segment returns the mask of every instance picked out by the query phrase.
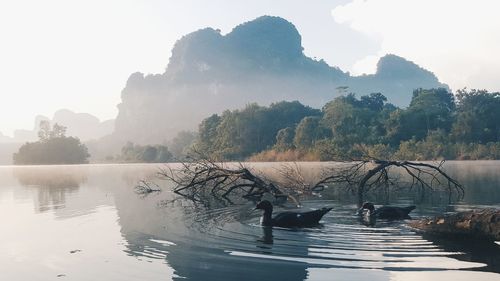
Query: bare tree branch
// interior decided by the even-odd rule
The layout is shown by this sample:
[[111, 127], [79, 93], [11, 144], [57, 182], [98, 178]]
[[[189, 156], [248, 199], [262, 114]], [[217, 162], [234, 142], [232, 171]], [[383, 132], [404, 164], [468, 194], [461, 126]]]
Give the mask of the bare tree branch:
[[140, 180], [138, 184], [135, 187], [135, 192], [143, 196], [147, 196], [149, 194], [157, 192], [161, 192], [161, 190], [160, 188], [157, 184], [153, 182], [149, 182], [145, 180]]
[[456, 193], [460, 199], [464, 194], [464, 189], [461, 184], [446, 173], [443, 168], [444, 160], [435, 165], [427, 163], [406, 161], [393, 161], [368, 158], [348, 163], [341, 163], [334, 167], [326, 170], [323, 178], [316, 183], [316, 185], [343, 184], [350, 190], [356, 190], [358, 198], [359, 204], [363, 203], [365, 194], [371, 190], [375, 190], [381, 187], [396, 186], [400, 187], [406, 183], [399, 181], [399, 183], [390, 175], [395, 173], [397, 169], [410, 177], [410, 182], [407, 186], [411, 189], [416, 185], [420, 187], [422, 191], [428, 191], [430, 192], [445, 188], [450, 195], [450, 201], [452, 193]]
[[174, 169], [170, 166], [160, 169], [158, 173], [159, 177], [175, 183], [174, 192], [180, 195], [193, 200], [197, 200], [207, 194], [219, 198], [230, 201], [230, 197], [236, 195], [245, 198], [259, 200], [266, 192], [277, 198], [286, 197], [294, 198], [296, 194], [292, 189], [283, 188], [280, 184], [263, 176], [255, 173], [241, 163], [217, 163], [208, 158], [200, 157], [191, 162], [184, 162], [180, 164], [180, 168]]
[[[263, 195], [267, 193], [278, 199], [284, 199], [289, 198], [298, 203], [298, 197], [303, 194], [310, 194], [321, 191], [329, 185], [340, 185], [350, 191], [356, 192], [359, 204], [363, 203], [366, 193], [381, 189], [388, 195], [391, 187], [396, 191], [406, 186], [409, 190], [416, 186], [423, 192], [431, 192], [439, 190], [444, 190], [448, 192], [450, 201], [452, 193], [458, 194], [459, 199], [463, 196], [464, 190], [461, 184], [447, 174], [443, 168], [444, 161], [434, 164], [418, 162], [383, 160], [371, 158], [367, 158], [350, 162], [339, 162], [329, 168], [323, 170], [319, 180], [315, 183], [307, 181], [297, 163], [283, 165], [277, 169], [278, 178], [270, 178], [254, 169], [250, 169], [241, 163], [230, 163], [216, 162], [200, 154], [190, 158], [191, 162], [181, 162], [178, 168], [174, 169], [170, 165], [158, 170], [158, 177], [175, 183], [174, 192], [193, 201], [203, 201], [207, 195], [218, 200], [224, 200], [231, 203], [231, 198], [237, 197], [252, 200], [260, 200]], [[156, 190], [143, 181], [139, 185], [148, 193]], [[402, 182], [399, 177], [403, 176], [410, 181]]]

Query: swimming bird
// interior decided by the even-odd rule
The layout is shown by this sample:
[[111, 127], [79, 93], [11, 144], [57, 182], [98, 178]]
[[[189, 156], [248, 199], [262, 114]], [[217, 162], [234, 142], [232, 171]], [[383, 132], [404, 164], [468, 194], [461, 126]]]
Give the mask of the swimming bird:
[[374, 203], [369, 202], [365, 202], [359, 210], [360, 215], [364, 210], [368, 210], [367, 215], [371, 218], [387, 219], [391, 220], [404, 219], [410, 218], [409, 213], [417, 207], [415, 206], [400, 207], [390, 206], [383, 206], [379, 208], [375, 209]]
[[266, 200], [264, 200], [256, 205], [255, 209], [259, 209], [264, 210], [263, 216], [261, 218], [261, 225], [266, 226], [273, 226], [290, 228], [299, 227], [308, 227], [318, 225], [321, 218], [328, 212], [333, 208], [322, 208], [317, 210], [304, 212], [285, 212], [277, 214], [274, 218], [272, 217], [273, 207], [271, 203]]

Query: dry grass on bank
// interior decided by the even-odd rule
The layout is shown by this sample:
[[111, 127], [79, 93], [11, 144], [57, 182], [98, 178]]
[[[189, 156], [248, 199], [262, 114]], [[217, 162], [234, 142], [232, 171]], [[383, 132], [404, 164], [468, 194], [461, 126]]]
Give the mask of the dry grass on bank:
[[253, 162], [283, 162], [304, 161], [320, 161], [320, 157], [318, 152], [308, 151], [292, 150], [288, 150], [280, 152], [273, 150], [268, 150], [261, 152], [252, 156], [248, 158], [248, 161]]

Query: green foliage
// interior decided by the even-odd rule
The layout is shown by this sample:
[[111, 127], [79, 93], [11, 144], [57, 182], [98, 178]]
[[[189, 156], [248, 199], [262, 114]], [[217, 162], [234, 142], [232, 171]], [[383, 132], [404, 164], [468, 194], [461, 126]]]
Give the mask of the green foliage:
[[179, 159], [183, 159], [188, 154], [197, 138], [197, 134], [194, 132], [184, 131], [180, 131], [169, 143], [169, 149], [175, 158]]
[[51, 129], [49, 121], [42, 121], [40, 124], [40, 129], [38, 133], [39, 141], [35, 142], [28, 142], [20, 147], [19, 151], [13, 155], [13, 163], [17, 165], [31, 165], [54, 164], [79, 164], [88, 163], [88, 157], [90, 157], [87, 147], [77, 138], [65, 136], [66, 127], [57, 124], [54, 124]]
[[324, 139], [316, 142], [314, 148], [311, 148], [315, 151], [321, 156], [319, 160], [323, 161], [327, 161], [331, 160], [338, 161], [349, 160], [351, 153], [346, 148], [343, 144], [339, 143], [332, 139]]
[[330, 128], [334, 140], [339, 144], [350, 145], [363, 142], [368, 143], [376, 143], [381, 142], [385, 134], [385, 129], [382, 122], [381, 117], [387, 114], [394, 107], [386, 103], [387, 99], [381, 93], [373, 93], [368, 96], [363, 96], [359, 101], [354, 94], [350, 94], [336, 98], [332, 101], [326, 104], [323, 108], [323, 119], [322, 124], [326, 127]]
[[451, 145], [450, 149], [454, 155], [454, 159], [465, 160], [500, 160], [500, 142], [490, 142], [485, 144], [473, 143], [465, 144], [467, 143], [456, 143]]
[[457, 92], [457, 98], [458, 102], [457, 111], [457, 119], [453, 126], [452, 133], [454, 138], [458, 141], [468, 143], [473, 142], [477, 143], [500, 142], [500, 93], [489, 93], [484, 90], [470, 90], [462, 89]]
[[144, 145], [146, 146], [136, 145], [132, 142], [128, 142], [121, 148], [121, 154], [118, 159], [119, 160], [124, 162], [141, 163], [165, 163], [173, 161], [173, 154], [169, 151], [167, 146], [161, 145]]
[[400, 142], [399, 148], [396, 152], [393, 157], [398, 160], [435, 160], [448, 159], [452, 158], [448, 149], [449, 148], [444, 131], [439, 130], [430, 132], [428, 136], [424, 140], [418, 141], [414, 138], [410, 140]]
[[198, 136], [198, 140], [195, 145], [196, 149], [203, 152], [207, 154], [214, 154], [216, 150], [217, 128], [221, 122], [221, 117], [214, 113], [213, 115], [205, 119], [200, 123], [199, 127]]
[[292, 149], [296, 148], [295, 147], [294, 143], [295, 131], [293, 127], [286, 127], [286, 128], [279, 130], [276, 136], [276, 143], [273, 148], [277, 151], [281, 152], [286, 151]]
[[297, 126], [295, 132], [295, 136], [293, 140], [294, 145], [298, 148], [303, 149], [313, 146], [316, 141], [330, 137], [331, 135], [330, 131], [326, 128], [322, 126], [321, 121], [321, 117], [317, 116], [308, 116], [303, 118]]
[[256, 104], [249, 104], [243, 110], [226, 111], [220, 116], [214, 115], [202, 121], [199, 128], [198, 140], [195, 145], [195, 149], [216, 158], [230, 160], [241, 159], [271, 147], [275, 144], [277, 135], [280, 130], [287, 127], [295, 127], [298, 122], [307, 116], [313, 116], [320, 115], [320, 111], [303, 105], [296, 101], [292, 102], [284, 102], [274, 103], [267, 107], [260, 106]]
[[394, 158], [395, 149], [389, 145], [385, 144], [381, 144], [367, 145], [362, 144], [360, 145], [356, 145], [354, 148], [358, 154], [362, 154], [369, 157], [376, 159], [385, 159], [390, 160]]
[[361, 96], [360, 100], [358, 103], [360, 107], [376, 112], [381, 112], [384, 107], [385, 103], [387, 102], [387, 98], [383, 95], [380, 93], [373, 93], [367, 96]]
[[453, 123], [453, 115], [455, 110], [454, 95], [443, 88], [426, 90], [424, 89], [418, 89], [413, 92], [413, 97], [409, 107], [404, 110], [399, 110], [390, 115], [386, 123], [386, 129], [391, 133], [387, 135], [393, 144], [397, 144], [402, 141], [412, 139], [421, 140], [425, 138], [430, 131], [440, 129], [449, 132]]
[[253, 160], [292, 159], [305, 156], [310, 160], [348, 160], [366, 156], [377, 158], [400, 160], [475, 159], [500, 159], [500, 94], [474, 90], [460, 90], [457, 94], [457, 105], [453, 95], [444, 88], [437, 89], [418, 89], [414, 91], [412, 100], [408, 108], [402, 109], [388, 103], [386, 97], [379, 92], [357, 98], [353, 93], [338, 97], [327, 103], [320, 112], [296, 102], [280, 102], [267, 107], [251, 104], [241, 110], [226, 111], [220, 116], [214, 115], [204, 120], [200, 125], [196, 148], [201, 152], [217, 157], [221, 160], [227, 159], [238, 160], [253, 155]]

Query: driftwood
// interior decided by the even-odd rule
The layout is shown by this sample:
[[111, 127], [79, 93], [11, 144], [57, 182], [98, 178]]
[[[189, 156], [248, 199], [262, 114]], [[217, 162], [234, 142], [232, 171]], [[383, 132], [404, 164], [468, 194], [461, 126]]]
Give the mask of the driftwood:
[[500, 240], [500, 209], [484, 209], [480, 210], [461, 212], [449, 215], [444, 215], [410, 222], [410, 226], [427, 234], [451, 237], [473, 237], [491, 240]]
[[[375, 159], [364, 159], [342, 164], [325, 171], [322, 179], [316, 183], [316, 185], [343, 184], [348, 188], [356, 192], [358, 197], [358, 203], [361, 205], [364, 201], [365, 193], [383, 188], [388, 193], [391, 186], [398, 189], [405, 187], [412, 189], [415, 187], [419, 188], [423, 192], [427, 191], [431, 192], [442, 188], [448, 192], [450, 202], [452, 194], [457, 194], [460, 199], [464, 194], [464, 190], [461, 184], [446, 173], [443, 168], [444, 160], [435, 165], [427, 163], [406, 161], [394, 161]], [[405, 174], [410, 178], [409, 182], [404, 182], [394, 177], [394, 175], [401, 175], [390, 169], [397, 169]]]

